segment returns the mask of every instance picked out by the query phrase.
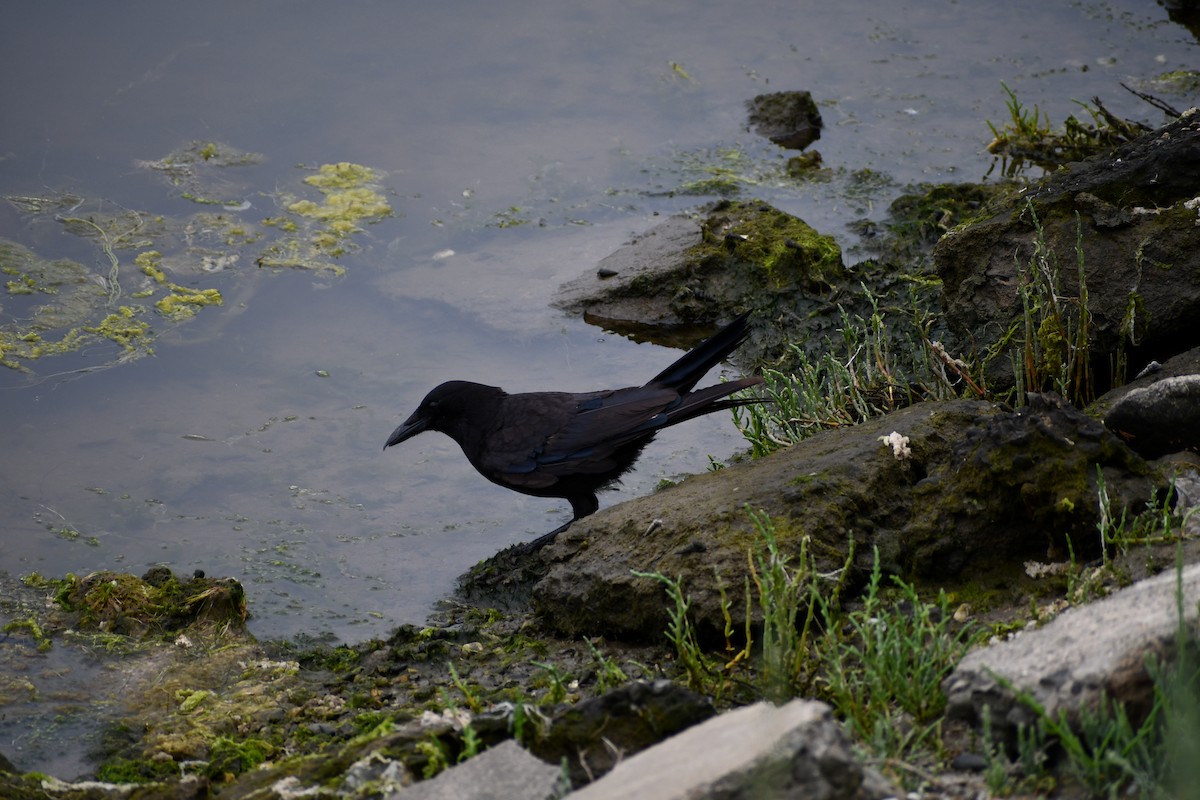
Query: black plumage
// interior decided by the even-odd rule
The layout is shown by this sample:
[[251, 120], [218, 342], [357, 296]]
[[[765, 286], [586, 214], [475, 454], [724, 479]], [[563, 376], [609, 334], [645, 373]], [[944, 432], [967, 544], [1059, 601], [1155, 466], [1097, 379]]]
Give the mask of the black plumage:
[[385, 449], [426, 430], [440, 431], [455, 440], [478, 472], [495, 483], [528, 495], [565, 498], [574, 510], [570, 522], [530, 543], [534, 548], [543, 545], [575, 521], [598, 510], [597, 492], [626, 472], [659, 430], [711, 412], [757, 402], [758, 398], [732, 398], [728, 395], [762, 382], [760, 377], [742, 378], [695, 390], [696, 383], [746, 338], [748, 312], [686, 354], [642, 386], [584, 393], [544, 392], [509, 394], [497, 387], [464, 381], [448, 381], [431, 390], [414, 413], [387, 438]]

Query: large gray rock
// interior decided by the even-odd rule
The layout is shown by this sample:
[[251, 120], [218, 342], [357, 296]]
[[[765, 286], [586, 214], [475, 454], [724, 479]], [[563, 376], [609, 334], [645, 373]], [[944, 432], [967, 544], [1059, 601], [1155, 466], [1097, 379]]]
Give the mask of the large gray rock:
[[[1103, 694], [1120, 701], [1135, 722], [1147, 712], [1153, 700], [1153, 685], [1146, 669], [1146, 657], [1151, 654], [1167, 659], [1174, 653], [1179, 625], [1176, 571], [1172, 571], [1127, 587], [1100, 601], [1068, 609], [1044, 627], [1023, 632], [1010, 640], [969, 653], [942, 685], [948, 697], [947, 716], [975, 723], [981, 720], [984, 705], [990, 706], [993, 730], [1013, 743], [1019, 725], [1029, 725], [1037, 718], [1033, 710], [1016, 698], [1014, 691], [1031, 694], [1051, 716], [1065, 710], [1069, 720], [1075, 721], [1081, 708], [1095, 709]], [[1194, 631], [1200, 597], [1200, 563], [1182, 569], [1182, 613]], [[997, 676], [1013, 688], [1005, 687]]]
[[1165, 378], [1148, 386], [1131, 391], [1113, 406], [1105, 420], [1106, 425], [1121, 435], [1136, 450], [1149, 459], [1185, 450], [1200, 451], [1200, 374]]
[[636, 798], [671, 800], [803, 798], [819, 800], [882, 798], [896, 794], [880, 775], [855, 760], [848, 738], [826, 704], [804, 700], [795, 700], [781, 707], [760, 703], [723, 714], [618, 764], [607, 776], [568, 796], [574, 800], [630, 800]]
[[387, 795], [388, 800], [549, 800], [558, 796], [561, 770], [530, 755], [513, 740], [508, 740], [431, 779]]

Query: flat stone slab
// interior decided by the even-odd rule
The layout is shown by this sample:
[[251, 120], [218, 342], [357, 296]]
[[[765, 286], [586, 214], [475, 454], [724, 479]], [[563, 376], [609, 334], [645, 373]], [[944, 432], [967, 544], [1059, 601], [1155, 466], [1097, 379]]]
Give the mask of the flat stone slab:
[[[1068, 609], [1044, 627], [1026, 631], [1004, 642], [969, 653], [942, 685], [948, 697], [947, 716], [979, 722], [984, 705], [990, 706], [992, 723], [997, 732], [1013, 739], [1017, 726], [1032, 724], [1037, 715], [997, 679], [997, 675], [1018, 691], [1030, 693], [1051, 716], [1063, 709], [1072, 721], [1080, 708], [1095, 708], [1103, 695], [1121, 700], [1133, 720], [1150, 709], [1153, 688], [1145, 667], [1146, 655], [1172, 656], [1179, 628], [1179, 607], [1177, 603], [1177, 572], [1173, 570], [1147, 580], [1141, 581], [1096, 602]], [[1200, 563], [1182, 568], [1182, 613], [1194, 632], [1200, 598]]]
[[421, 782], [387, 796], [388, 800], [549, 800], [556, 797], [561, 770], [530, 755], [513, 740], [506, 741], [481, 753], [427, 781]]
[[686, 270], [688, 265], [687, 251], [702, 240], [700, 220], [685, 216], [672, 216], [653, 228], [634, 238], [632, 242], [600, 261], [597, 267], [562, 285], [553, 302], [556, 307], [575, 313], [585, 313], [601, 319], [627, 322], [636, 321], [657, 324], [678, 324], [678, 320], [652, 295], [637, 290], [638, 285], [657, 285]]
[[658, 800], [697, 800], [704, 798], [752, 798], [761, 799], [801, 797], [819, 800], [884, 798], [895, 793], [879, 775], [855, 761], [849, 739], [827, 705], [816, 701], [794, 700], [779, 708], [763, 702], [731, 711], [689, 729], [618, 764], [607, 776], [567, 796], [572, 800], [629, 800], [636, 797]]

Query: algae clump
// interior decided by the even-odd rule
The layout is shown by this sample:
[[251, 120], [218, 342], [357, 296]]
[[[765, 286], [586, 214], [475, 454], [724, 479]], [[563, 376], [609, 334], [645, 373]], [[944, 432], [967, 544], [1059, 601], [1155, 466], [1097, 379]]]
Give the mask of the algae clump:
[[392, 215], [393, 211], [385, 196], [378, 190], [378, 173], [367, 167], [347, 162], [324, 164], [313, 174], [304, 179], [305, 184], [318, 188], [322, 194], [322, 203], [306, 198], [289, 203], [286, 208], [293, 215], [320, 223], [311, 233], [309, 241], [318, 252], [334, 256], [343, 255], [349, 248], [348, 237], [362, 231], [360, 225], [380, 220]]
[[[167, 325], [185, 322], [205, 307], [225, 305], [222, 291], [204, 276], [233, 271], [247, 264], [327, 271], [339, 276], [346, 271], [332, 260], [362, 247], [354, 240], [364, 227], [394, 214], [382, 186], [383, 172], [347, 161], [324, 164], [297, 181], [297, 192], [261, 192], [284, 210], [276, 216], [250, 220], [240, 213], [252, 208], [249, 185], [229, 177], [235, 168], [259, 164], [263, 157], [219, 142], [195, 140], [159, 159], [134, 164], [162, 176], [177, 196], [205, 205], [225, 205], [224, 209], [173, 216], [126, 208], [107, 200], [51, 193], [44, 197], [8, 195], [3, 197], [26, 217], [30, 228], [65, 230], [96, 247], [99, 269], [66, 259], [50, 260], [15, 242], [0, 239], [0, 311], [0, 365], [28, 372], [33, 359], [77, 351], [104, 338], [121, 346], [121, 352], [101, 366], [113, 366], [153, 352], [151, 345]], [[207, 285], [185, 286], [191, 277], [205, 280]]]

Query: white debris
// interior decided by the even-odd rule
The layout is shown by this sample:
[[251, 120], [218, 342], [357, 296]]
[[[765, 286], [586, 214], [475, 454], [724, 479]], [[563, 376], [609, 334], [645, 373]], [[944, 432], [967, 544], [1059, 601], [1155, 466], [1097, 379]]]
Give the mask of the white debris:
[[900, 461], [905, 461], [912, 457], [912, 452], [909, 446], [910, 441], [908, 437], [894, 431], [886, 436], [878, 437], [878, 440], [891, 447], [895, 458]]

